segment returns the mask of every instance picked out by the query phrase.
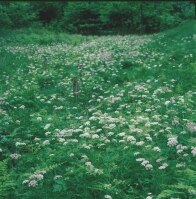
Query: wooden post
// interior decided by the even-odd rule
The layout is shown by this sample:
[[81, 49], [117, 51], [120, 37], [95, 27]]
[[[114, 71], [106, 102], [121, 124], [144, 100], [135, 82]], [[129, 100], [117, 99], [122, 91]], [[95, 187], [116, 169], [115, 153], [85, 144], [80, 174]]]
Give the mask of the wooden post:
[[79, 78], [75, 77], [73, 79], [73, 93], [75, 98], [77, 99], [79, 88], [78, 79]]
[[44, 57], [43, 66], [45, 69], [47, 67], [48, 63], [47, 64], [47, 59], [48, 58]]
[[72, 82], [73, 80], [73, 94], [76, 100], [77, 103], [79, 88], [79, 79], [81, 76], [82, 69], [82, 65], [79, 63], [78, 62], [77, 70], [77, 74], [74, 78], [73, 76]]

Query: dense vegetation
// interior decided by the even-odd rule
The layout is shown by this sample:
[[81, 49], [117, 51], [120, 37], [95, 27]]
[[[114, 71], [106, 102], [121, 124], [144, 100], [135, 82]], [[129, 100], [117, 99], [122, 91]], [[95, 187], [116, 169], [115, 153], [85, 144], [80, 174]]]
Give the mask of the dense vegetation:
[[196, 40], [195, 5], [194, 1], [174, 2], [119, 2], [23, 2], [5, 1], [0, 3], [0, 155], [0, 199], [138, 199], [196, 199], [196, 169], [195, 165], [196, 151], [196, 124], [194, 111], [195, 105], [195, 90], [196, 65], [195, 46]]
[[[194, 43], [196, 39], [195, 28], [195, 21], [190, 21], [176, 28], [159, 34], [138, 36], [134, 35], [117, 36], [86, 37], [78, 35], [70, 35], [40, 29], [36, 32], [17, 30], [9, 33], [5, 31], [0, 41], [1, 45], [0, 50], [1, 61], [0, 66], [0, 180], [0, 198], [7, 199], [120, 199], [169, 199], [173, 198], [192, 199], [196, 198], [196, 172], [195, 164], [196, 148], [194, 106], [195, 64]], [[73, 90], [74, 80], [78, 80], [79, 90]], [[29, 3], [25, 3], [22, 9], [26, 9]], [[21, 3], [9, 4], [16, 5]]]
[[117, 33], [121, 34], [130, 33], [149, 33], [158, 32], [176, 26], [185, 20], [195, 18], [195, 3], [190, 1], [180, 2], [113, 2], [41, 2], [8, 2], [0, 2], [0, 28], [8, 28], [35, 27], [39, 28], [43, 26], [55, 30], [69, 31], [70, 33], [93, 34], [112, 34]]

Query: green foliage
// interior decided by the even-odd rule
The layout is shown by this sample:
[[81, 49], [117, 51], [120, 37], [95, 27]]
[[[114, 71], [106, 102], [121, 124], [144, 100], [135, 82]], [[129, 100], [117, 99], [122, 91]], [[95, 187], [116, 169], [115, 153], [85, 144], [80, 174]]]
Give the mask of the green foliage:
[[9, 192], [14, 189], [15, 184], [14, 183], [10, 176], [12, 176], [8, 173], [8, 169], [7, 166], [8, 160], [4, 159], [6, 160], [0, 161], [0, 197], [2, 198], [6, 198], [10, 195]]
[[61, 31], [59, 32], [55, 32], [49, 29], [39, 28], [20, 28], [22, 29], [17, 29], [11, 31], [7, 29], [6, 30], [2, 30], [0, 34], [0, 41], [1, 45], [8, 45], [9, 43], [13, 43], [18, 44], [16, 43], [23, 44], [36, 44], [45, 45], [50, 44], [65, 43], [74, 45], [96, 38], [96, 36], [92, 37], [87, 37], [77, 34], [71, 35], [67, 33]]
[[[0, 198], [7, 199], [66, 199], [103, 199], [158, 198], [163, 199], [172, 198], [191, 199], [195, 198], [196, 179], [195, 174], [195, 132], [194, 100], [193, 95], [196, 58], [194, 54], [194, 29], [195, 21], [190, 21], [177, 28], [157, 34], [139, 36], [138, 35], [89, 37], [78, 35], [69, 35], [62, 32], [33, 28], [1, 32], [0, 63], [0, 117]], [[77, 77], [79, 88], [77, 99], [73, 94], [73, 77]], [[118, 8], [114, 6], [121, 3], [108, 4], [115, 7], [104, 11], [105, 23], [109, 23], [106, 14]], [[93, 9], [89, 4], [89, 10]], [[104, 6], [109, 3], [105, 1]]]
[[0, 23], [2, 25], [11, 26], [9, 27], [16, 28], [33, 25], [31, 24], [35, 21], [36, 21], [37, 18], [36, 13], [37, 15], [36, 11], [33, 10], [32, 7], [31, 3], [27, 2], [4, 2], [6, 3], [1, 3], [0, 8], [0, 17], [2, 20]]
[[195, 12], [194, 3], [190, 2], [159, 2], [161, 3], [153, 2], [2, 2], [0, 5], [0, 21], [1, 27], [11, 28], [31, 27], [35, 26], [39, 28], [42, 26], [55, 30], [64, 30], [73, 33], [89, 35], [112, 34], [149, 33], [158, 32], [178, 25], [185, 20], [195, 18]]
[[94, 34], [99, 33], [100, 30], [102, 26], [99, 17], [99, 13], [100, 3], [90, 2], [76, 2], [78, 3], [69, 2], [67, 6], [65, 7], [64, 16], [64, 28], [68, 30], [69, 31], [77, 33], [90, 34], [88, 33]]

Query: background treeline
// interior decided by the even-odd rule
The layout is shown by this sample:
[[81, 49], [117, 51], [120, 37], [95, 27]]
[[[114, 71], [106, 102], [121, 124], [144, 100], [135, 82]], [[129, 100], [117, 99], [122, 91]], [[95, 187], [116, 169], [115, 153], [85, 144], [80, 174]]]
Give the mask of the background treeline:
[[56, 30], [62, 30], [70, 33], [89, 34], [107, 34], [148, 33], [158, 32], [166, 29], [174, 27], [186, 20], [195, 18], [195, 3], [190, 1], [182, 2], [139, 2], [134, 2], [0, 2], [0, 27], [5, 29], [6, 28], [40, 27], [45, 27]]

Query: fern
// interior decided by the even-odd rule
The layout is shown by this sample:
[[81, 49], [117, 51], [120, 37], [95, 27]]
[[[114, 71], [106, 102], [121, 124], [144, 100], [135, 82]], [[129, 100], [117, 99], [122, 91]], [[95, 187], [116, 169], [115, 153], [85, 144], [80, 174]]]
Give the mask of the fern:
[[155, 198], [158, 199], [167, 199], [171, 197], [176, 196], [183, 193], [184, 192], [180, 192], [173, 190], [171, 190], [167, 189], [169, 190], [164, 190]]
[[7, 198], [8, 196], [9, 191], [12, 189], [13, 189], [14, 185], [13, 181], [12, 181], [9, 172], [8, 174], [7, 164], [7, 160], [4, 160], [0, 162], [0, 198]]
[[196, 186], [196, 171], [195, 171], [191, 169], [188, 168], [182, 171], [178, 171], [179, 180], [181, 176], [186, 177], [185, 179], [187, 179], [192, 186]]

